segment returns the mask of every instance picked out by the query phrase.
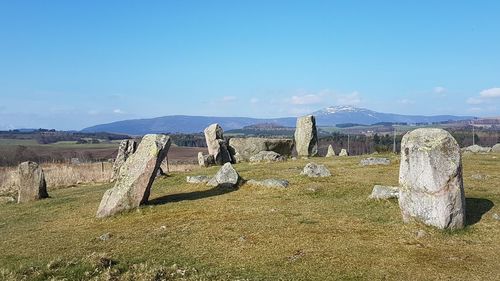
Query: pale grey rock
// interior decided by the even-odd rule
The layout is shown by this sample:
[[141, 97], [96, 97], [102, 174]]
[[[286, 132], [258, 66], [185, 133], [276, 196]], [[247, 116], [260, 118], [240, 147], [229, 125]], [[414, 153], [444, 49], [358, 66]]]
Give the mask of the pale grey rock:
[[364, 166], [377, 165], [390, 165], [391, 161], [387, 158], [375, 158], [371, 157], [369, 158], [363, 159], [360, 161], [360, 165]]
[[312, 157], [317, 155], [318, 149], [318, 141], [316, 124], [315, 117], [311, 115], [308, 115], [297, 119], [296, 129], [295, 134], [295, 145], [298, 157]]
[[199, 166], [204, 167], [208, 167], [214, 165], [215, 165], [214, 155], [206, 155], [201, 152], [199, 152], [198, 155], [198, 162]]
[[207, 184], [207, 185], [217, 187], [225, 187], [232, 188], [238, 186], [239, 183], [241, 178], [237, 172], [230, 163], [225, 163], [219, 170], [216, 174]]
[[415, 233], [417, 238], [420, 239], [421, 239], [427, 236], [429, 234], [425, 231], [423, 230], [419, 230]]
[[170, 147], [171, 141], [170, 137], [162, 134], [150, 134], [144, 136], [135, 153], [130, 156], [121, 168], [114, 187], [106, 191], [101, 201], [96, 216], [100, 218], [111, 216], [118, 213], [136, 208], [140, 205], [148, 201], [151, 187], [163, 160], [166, 156]]
[[44, 173], [42, 169], [38, 164], [34, 162], [29, 161], [21, 163], [18, 167], [19, 184], [18, 197], [17, 203], [21, 203], [35, 201], [41, 199], [48, 198], [47, 188]]
[[399, 188], [397, 187], [389, 186], [375, 185], [370, 196], [369, 195], [369, 199], [374, 199], [385, 200], [399, 197]]
[[465, 200], [462, 175], [462, 167], [460, 149], [456, 141], [447, 131], [441, 129], [425, 128], [409, 132], [403, 137], [399, 179], [400, 189], [399, 202], [404, 222], [408, 222], [413, 219], [417, 220], [440, 229], [462, 229], [465, 225]]
[[488, 153], [492, 151], [492, 148], [488, 147], [484, 147], [477, 145], [471, 145], [473, 146], [466, 147], [462, 149], [463, 152], [480, 153]]
[[14, 197], [10, 196], [0, 196], [0, 204], [4, 204], [17, 202], [16, 201], [16, 199]]
[[220, 165], [230, 162], [233, 162], [229, 151], [228, 146], [223, 136], [223, 129], [217, 124], [212, 124], [204, 130], [205, 137], [208, 149], [209, 155], [212, 155], [214, 158], [215, 164]]
[[500, 221], [500, 214], [496, 213], [495, 212], [492, 216], [493, 219], [499, 221]]
[[268, 162], [280, 162], [285, 161], [284, 157], [277, 153], [272, 151], [262, 151], [257, 154], [251, 157], [250, 156], [249, 162], [253, 163]]
[[340, 156], [344, 157], [349, 156], [349, 155], [346, 149], [341, 149], [341, 153], [340, 151], [339, 156]]
[[496, 144], [491, 148], [492, 153], [493, 152], [500, 152], [500, 143]]
[[99, 236], [99, 240], [103, 241], [107, 241], [111, 239], [112, 236], [111, 233], [105, 233]]
[[331, 174], [329, 170], [324, 165], [320, 165], [313, 163], [308, 163], [304, 168], [301, 174], [309, 177], [327, 177], [331, 176]]
[[284, 156], [291, 156], [293, 151], [294, 141], [290, 139], [276, 139], [262, 138], [253, 137], [249, 138], [230, 138], [229, 143], [230, 150], [233, 155], [233, 158], [239, 158], [234, 160], [237, 162], [248, 161], [253, 156], [263, 151], [272, 151]]
[[289, 182], [287, 180], [279, 179], [267, 179], [259, 181], [257, 180], [250, 180], [246, 182], [248, 184], [254, 186], [262, 187], [275, 188], [286, 188], [289, 186]]
[[333, 145], [329, 145], [328, 148], [327, 153], [325, 157], [329, 158], [332, 157], [336, 156], [335, 152], [332, 146]]
[[81, 162], [79, 158], [71, 158], [70, 162], [72, 166], [73, 165], [77, 165], [81, 164]]
[[210, 181], [211, 177], [207, 176], [200, 175], [198, 176], [187, 176], [186, 179], [187, 183], [197, 184], [204, 183], [208, 183]]
[[128, 158], [131, 155], [135, 152], [137, 147], [137, 143], [136, 141], [131, 139], [126, 139], [128, 140], [123, 140], [121, 141], [119, 146], [117, 155], [115, 160], [113, 164], [111, 181], [115, 181], [119, 175], [120, 171], [121, 168]]

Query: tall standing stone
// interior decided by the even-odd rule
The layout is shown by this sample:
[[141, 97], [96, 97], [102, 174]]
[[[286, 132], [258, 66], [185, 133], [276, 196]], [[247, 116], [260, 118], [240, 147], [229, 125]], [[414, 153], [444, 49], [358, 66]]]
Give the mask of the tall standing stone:
[[346, 149], [341, 149], [340, 154], [339, 152], [339, 156], [340, 156], [344, 157], [349, 156], [349, 155]]
[[331, 144], [330, 146], [329, 144], [327, 153], [325, 157], [329, 158], [332, 157], [336, 156], [335, 152]]
[[299, 157], [309, 157], [316, 156], [318, 151], [318, 141], [316, 124], [314, 116], [308, 115], [297, 119], [296, 129], [295, 134], [295, 143], [297, 152]]
[[120, 143], [115, 161], [113, 165], [113, 171], [111, 181], [115, 181], [119, 174], [120, 169], [131, 154], [135, 153], [137, 146], [137, 144], [135, 140], [122, 140]]
[[166, 156], [170, 147], [171, 141], [170, 137], [162, 134], [150, 134], [144, 136], [135, 153], [130, 156], [121, 168], [116, 182], [114, 187], [106, 191], [99, 206], [96, 216], [101, 218], [113, 215], [117, 213], [135, 208], [148, 201], [151, 187], [163, 160]]
[[465, 227], [465, 199], [463, 185], [460, 149], [455, 139], [447, 131], [440, 129], [427, 128], [411, 131], [403, 136], [399, 179], [400, 187], [399, 205], [405, 222], [415, 219], [429, 225], [442, 229], [459, 229]]
[[222, 165], [226, 163], [231, 162], [232, 159], [229, 151], [227, 143], [224, 139], [223, 134], [223, 129], [217, 124], [212, 124], [204, 130], [205, 137], [208, 149], [210, 155], [213, 155], [215, 164]]
[[49, 197], [46, 188], [46, 183], [43, 170], [38, 164], [34, 162], [29, 161], [21, 163], [18, 167], [19, 182], [18, 199], [18, 203], [22, 203], [41, 199]]

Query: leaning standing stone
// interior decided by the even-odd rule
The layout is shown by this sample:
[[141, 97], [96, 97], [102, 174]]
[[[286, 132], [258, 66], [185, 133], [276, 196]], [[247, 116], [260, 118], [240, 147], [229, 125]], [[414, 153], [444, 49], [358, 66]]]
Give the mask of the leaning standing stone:
[[428, 128], [411, 131], [403, 137], [399, 179], [400, 187], [400, 193], [399, 204], [402, 211], [403, 218], [405, 222], [415, 219], [429, 225], [442, 229], [459, 229], [465, 227], [465, 199], [463, 185], [460, 149], [456, 141], [446, 130]]
[[152, 134], [144, 136], [135, 153], [129, 157], [122, 167], [114, 187], [106, 191], [102, 199], [96, 215], [99, 218], [107, 217], [118, 213], [138, 207], [139, 205], [147, 202], [150, 194], [150, 190], [162, 162], [167, 154], [170, 147], [171, 141], [169, 136], [158, 134]]
[[295, 134], [295, 143], [297, 152], [299, 157], [309, 157], [316, 156], [318, 151], [318, 141], [316, 124], [314, 116], [308, 115], [297, 119], [296, 129]]
[[223, 129], [217, 124], [212, 124], [204, 130], [205, 137], [208, 149], [210, 155], [213, 155], [215, 163], [218, 165], [222, 165], [232, 160], [229, 151], [227, 143], [223, 137]]
[[46, 183], [43, 170], [38, 164], [34, 162], [28, 161], [20, 164], [18, 168], [19, 180], [18, 203], [22, 203], [41, 199], [49, 197], [46, 188]]
[[206, 184], [210, 186], [217, 187], [230, 188], [237, 187], [240, 182], [241, 178], [237, 172], [230, 163], [225, 163], [219, 170], [216, 174], [216, 175]]
[[330, 146], [329, 144], [327, 154], [325, 157], [327, 157], [327, 158], [336, 156], [335, 152], [331, 144]]

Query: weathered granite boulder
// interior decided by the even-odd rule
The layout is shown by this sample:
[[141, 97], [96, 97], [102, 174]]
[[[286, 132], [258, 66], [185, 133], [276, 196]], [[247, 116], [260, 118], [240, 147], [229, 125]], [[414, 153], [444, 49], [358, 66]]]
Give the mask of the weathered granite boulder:
[[341, 149], [341, 153], [340, 151], [339, 156], [346, 157], [344, 156], [349, 156], [349, 155], [346, 149]]
[[326, 177], [331, 176], [331, 174], [329, 170], [324, 165], [320, 165], [313, 163], [308, 163], [304, 168], [301, 174], [309, 177]]
[[492, 148], [488, 147], [484, 147], [477, 145], [471, 145], [473, 146], [466, 147], [461, 150], [465, 152], [476, 153], [488, 153], [492, 151]]
[[251, 157], [250, 156], [249, 162], [253, 163], [268, 162], [280, 162], [285, 161], [285, 158], [279, 154], [273, 151], [262, 151], [257, 154]]
[[318, 149], [318, 141], [316, 124], [314, 116], [308, 115], [297, 119], [296, 129], [295, 134], [295, 144], [298, 156], [301, 157], [312, 157], [317, 155]]
[[34, 162], [29, 161], [21, 163], [18, 167], [19, 184], [18, 197], [18, 203], [30, 202], [49, 197], [47, 191], [46, 183], [43, 170], [38, 164]]
[[167, 154], [170, 147], [171, 141], [170, 137], [162, 134], [150, 134], [144, 136], [135, 153], [131, 155], [123, 165], [118, 176], [114, 187], [106, 191], [99, 206], [96, 216], [100, 218], [111, 216], [118, 213], [135, 208], [147, 202], [150, 194], [150, 190], [162, 162]]
[[289, 186], [289, 182], [287, 180], [277, 179], [267, 179], [259, 181], [257, 180], [250, 180], [245, 183], [254, 186], [262, 187], [275, 188], [286, 188]]
[[400, 187], [399, 205], [405, 222], [415, 219], [429, 225], [442, 229], [459, 229], [465, 227], [465, 200], [462, 175], [462, 167], [460, 149], [456, 141], [447, 131], [441, 129], [425, 128], [416, 130], [406, 133], [402, 140], [402, 148], [399, 179]]
[[500, 142], [499, 144], [495, 144], [492, 148], [491, 151], [494, 152], [500, 152]]
[[119, 146], [117, 155], [115, 160], [113, 164], [111, 181], [115, 181], [119, 174], [120, 169], [131, 154], [132, 154], [136, 151], [137, 143], [135, 140], [129, 139], [127, 140], [123, 140], [121, 141]]
[[208, 148], [209, 154], [213, 155], [215, 163], [218, 165], [222, 165], [229, 162], [233, 162], [226, 142], [223, 136], [223, 129], [217, 124], [212, 124], [204, 130], [205, 137]]
[[239, 184], [241, 179], [238, 173], [237, 172], [230, 163], [225, 163], [219, 170], [216, 174], [207, 184], [207, 185], [216, 187], [231, 188], [237, 187]]
[[208, 167], [210, 166], [215, 165], [214, 155], [205, 155], [201, 152], [199, 152], [198, 155], [198, 162], [199, 166], [204, 167]]
[[201, 176], [187, 176], [186, 179], [187, 183], [197, 184], [204, 183], [208, 183], [210, 181], [211, 177], [207, 176], [199, 175]]
[[284, 156], [292, 156], [294, 141], [290, 139], [273, 139], [250, 137], [252, 138], [231, 138], [229, 141], [229, 147], [232, 154], [234, 155], [233, 158], [237, 158], [235, 162], [243, 161], [247, 161], [253, 156], [263, 151], [272, 151]]
[[371, 199], [376, 199], [383, 200], [395, 198], [399, 198], [399, 189], [398, 187], [388, 186], [375, 185], [370, 196], [368, 197]]
[[390, 159], [386, 158], [378, 158], [368, 157], [370, 158], [363, 159], [360, 161], [360, 165], [364, 166], [377, 165], [390, 165], [391, 162]]
[[325, 157], [329, 158], [332, 157], [336, 156], [335, 152], [331, 144], [330, 146], [329, 144], [327, 153]]

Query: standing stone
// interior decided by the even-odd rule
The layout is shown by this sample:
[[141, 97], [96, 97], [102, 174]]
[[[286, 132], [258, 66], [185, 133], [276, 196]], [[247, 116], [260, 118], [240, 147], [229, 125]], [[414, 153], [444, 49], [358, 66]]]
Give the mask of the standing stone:
[[328, 155], [324, 156], [328, 158], [336, 156], [335, 152], [331, 144], [330, 146], [329, 144], [327, 154]]
[[212, 124], [204, 130], [205, 137], [208, 148], [209, 154], [213, 155], [215, 163], [218, 165], [222, 165], [226, 163], [231, 162], [231, 156], [229, 152], [228, 146], [226, 142], [223, 137], [223, 129], [217, 124]]
[[33, 201], [45, 198], [48, 198], [48, 195], [46, 187], [46, 183], [43, 170], [38, 164], [34, 162], [28, 161], [20, 164], [18, 168], [19, 180], [18, 203], [21, 203]]
[[296, 129], [295, 134], [295, 143], [297, 152], [299, 157], [312, 157], [317, 155], [318, 149], [318, 141], [315, 117], [311, 115], [308, 115], [297, 119]]
[[99, 218], [107, 217], [121, 212], [135, 208], [147, 202], [150, 194], [150, 190], [162, 162], [166, 156], [170, 147], [171, 141], [170, 137], [162, 134], [150, 134], [144, 136], [135, 153], [130, 156], [121, 168], [116, 182], [114, 187], [106, 191], [102, 199], [96, 215]]
[[349, 155], [346, 149], [341, 149], [341, 153], [340, 151], [339, 156], [346, 157], [344, 156], [349, 156]]
[[360, 161], [360, 165], [362, 166], [381, 165], [390, 165], [391, 162], [390, 159], [386, 158], [378, 158], [368, 157], [370, 158], [363, 159]]
[[415, 219], [429, 225], [442, 229], [459, 229], [465, 227], [465, 199], [463, 186], [461, 156], [459, 147], [455, 139], [447, 131], [440, 129], [427, 128], [411, 131], [403, 136], [399, 179], [400, 187], [399, 205], [405, 222]]
[[122, 140], [119, 146], [117, 155], [113, 165], [113, 169], [111, 181], [115, 181], [119, 174], [121, 168], [130, 155], [134, 154], [135, 153], [137, 144], [135, 140]]
[[491, 151], [494, 152], [500, 152], [500, 144], [496, 144], [492, 147]]
[[199, 152], [198, 155], [198, 162], [199, 166], [204, 167], [208, 167], [215, 164], [214, 157], [211, 155], [204, 155], [203, 152]]

